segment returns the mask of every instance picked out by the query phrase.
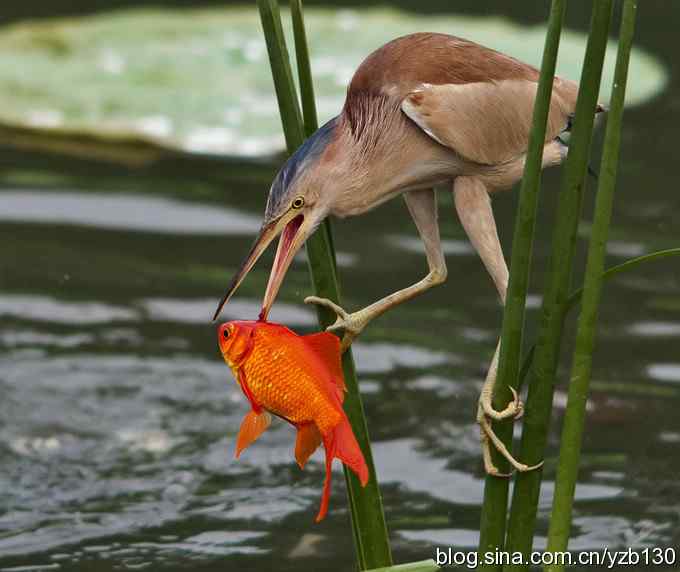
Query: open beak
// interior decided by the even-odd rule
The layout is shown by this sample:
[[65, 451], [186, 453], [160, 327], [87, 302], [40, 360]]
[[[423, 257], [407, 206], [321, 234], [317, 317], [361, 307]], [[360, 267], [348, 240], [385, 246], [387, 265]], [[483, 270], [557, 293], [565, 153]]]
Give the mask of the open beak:
[[308, 225], [304, 225], [305, 221], [304, 216], [300, 214], [294, 217], [285, 227], [280, 237], [274, 261], [264, 297], [261, 311], [259, 317], [260, 320], [266, 320], [269, 312], [279, 290], [284, 277], [296, 253], [307, 238], [308, 232]]
[[214, 315], [213, 320], [217, 319], [221, 311], [251, 269], [272, 241], [281, 233], [281, 236], [274, 263], [267, 287], [260, 318], [265, 319], [278, 291], [286, 271], [295, 253], [304, 241], [307, 236], [301, 236], [300, 228], [304, 221], [303, 215], [298, 215], [287, 221], [285, 215], [279, 219], [263, 226], [250, 251], [244, 260], [220, 302]]

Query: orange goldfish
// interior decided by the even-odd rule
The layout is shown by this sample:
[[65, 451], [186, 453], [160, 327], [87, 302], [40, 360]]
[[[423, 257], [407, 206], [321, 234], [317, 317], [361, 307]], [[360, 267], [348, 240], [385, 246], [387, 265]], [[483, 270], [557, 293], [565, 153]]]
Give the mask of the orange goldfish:
[[340, 340], [334, 335], [326, 332], [300, 336], [282, 325], [261, 321], [233, 321], [221, 325], [217, 331], [220, 350], [252, 408], [243, 420], [237, 437], [236, 458], [270, 426], [271, 413], [291, 423], [298, 429], [294, 456], [301, 469], [322, 442], [326, 453], [326, 473], [320, 508], [315, 521], [321, 521], [327, 514], [331, 481], [331, 466], [334, 458], [338, 458], [355, 472], [364, 487], [368, 480], [368, 469], [342, 405], [346, 389], [340, 362]]

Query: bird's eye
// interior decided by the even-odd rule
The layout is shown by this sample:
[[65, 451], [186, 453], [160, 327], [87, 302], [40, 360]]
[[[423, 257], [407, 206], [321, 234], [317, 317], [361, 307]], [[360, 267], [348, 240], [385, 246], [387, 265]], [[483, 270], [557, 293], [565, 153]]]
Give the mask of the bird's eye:
[[292, 208], [297, 209], [299, 209], [303, 207], [305, 202], [304, 198], [300, 196], [298, 196], [293, 200], [292, 204]]
[[225, 328], [222, 334], [224, 339], [228, 339], [230, 335], [230, 333], [229, 329]]

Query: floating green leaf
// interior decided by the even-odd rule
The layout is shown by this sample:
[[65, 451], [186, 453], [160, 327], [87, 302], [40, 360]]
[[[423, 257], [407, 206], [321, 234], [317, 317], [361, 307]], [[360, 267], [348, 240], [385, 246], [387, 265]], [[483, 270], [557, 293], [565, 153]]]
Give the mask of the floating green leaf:
[[[162, 9], [125, 10], [78, 18], [19, 23], [0, 29], [0, 124], [25, 126], [57, 133], [92, 133], [121, 140], [120, 145], [130, 145], [129, 137], [142, 138], [162, 146], [191, 152], [237, 155], [260, 155], [284, 149], [271, 78], [266, 67], [266, 49], [257, 12], [252, 6], [176, 10]], [[389, 8], [350, 10], [314, 8], [305, 10], [320, 120], [324, 121], [340, 111], [346, 86], [355, 68], [370, 51], [399, 35], [425, 30], [457, 34], [485, 44], [537, 65], [545, 32], [544, 26], [525, 26], [501, 18], [460, 15], [417, 16]], [[638, 48], [631, 58], [631, 73], [637, 78], [627, 96], [629, 104], [644, 102], [667, 85], [667, 73], [658, 59]], [[561, 37], [563, 46], [557, 72], [572, 79], [578, 76], [586, 39], [581, 32], [565, 31]], [[612, 83], [614, 45], [610, 42], [604, 83]], [[285, 34], [292, 38], [292, 28], [284, 26]]]

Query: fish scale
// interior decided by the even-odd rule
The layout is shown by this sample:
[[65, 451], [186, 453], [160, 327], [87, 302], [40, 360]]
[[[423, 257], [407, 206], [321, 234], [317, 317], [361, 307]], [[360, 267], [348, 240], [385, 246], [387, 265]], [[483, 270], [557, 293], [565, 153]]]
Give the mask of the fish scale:
[[260, 403], [266, 403], [268, 410], [294, 423], [303, 423], [314, 422], [324, 435], [340, 422], [342, 416], [333, 406], [329, 396], [311, 368], [305, 367], [305, 362], [300, 362], [299, 357], [303, 352], [300, 339], [292, 335], [286, 337], [286, 344], [272, 351], [267, 348], [280, 344], [280, 332], [276, 332], [278, 340], [267, 331], [256, 331], [252, 350], [241, 366], [244, 376], [244, 380], [253, 396]]

